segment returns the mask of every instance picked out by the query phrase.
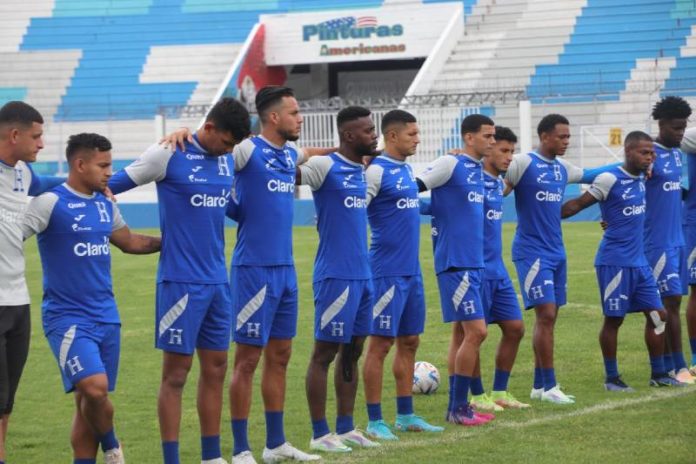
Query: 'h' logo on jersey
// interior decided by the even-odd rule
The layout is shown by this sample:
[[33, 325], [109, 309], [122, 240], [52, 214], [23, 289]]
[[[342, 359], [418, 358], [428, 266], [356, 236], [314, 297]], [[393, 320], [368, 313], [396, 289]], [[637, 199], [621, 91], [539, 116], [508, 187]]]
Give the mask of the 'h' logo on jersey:
[[95, 204], [99, 213], [99, 218], [101, 223], [107, 223], [111, 221], [107, 208], [105, 203], [96, 200]]
[[562, 181], [562, 179], [561, 166], [558, 164], [554, 164], [554, 179], [557, 181]]
[[227, 156], [223, 155], [218, 157], [218, 161], [219, 175], [222, 176], [230, 177], [231, 173], [228, 165]]

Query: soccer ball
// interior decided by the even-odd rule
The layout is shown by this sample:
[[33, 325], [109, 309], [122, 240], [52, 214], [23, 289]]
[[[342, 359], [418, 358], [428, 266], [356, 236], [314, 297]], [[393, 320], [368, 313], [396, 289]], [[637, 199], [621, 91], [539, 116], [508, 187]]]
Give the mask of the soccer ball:
[[414, 372], [412, 392], [415, 394], [419, 393], [422, 394], [431, 394], [436, 392], [440, 384], [440, 375], [438, 369], [433, 365], [427, 362], [419, 361], [414, 364]]

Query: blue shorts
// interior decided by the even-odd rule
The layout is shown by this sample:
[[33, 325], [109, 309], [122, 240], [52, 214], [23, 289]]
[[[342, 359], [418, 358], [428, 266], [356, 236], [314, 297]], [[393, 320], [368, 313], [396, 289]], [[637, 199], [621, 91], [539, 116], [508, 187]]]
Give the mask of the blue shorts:
[[277, 339], [290, 339], [296, 336], [298, 309], [298, 292], [296, 272], [294, 266], [232, 266], [231, 281], [234, 321], [234, 342], [258, 346], [265, 346], [270, 338]]
[[548, 303], [554, 303], [559, 307], [565, 305], [567, 301], [567, 274], [566, 259], [552, 259], [540, 257], [536, 258], [526, 258], [514, 261], [517, 272], [524, 303], [525, 310], [535, 306]]
[[395, 337], [421, 334], [424, 330], [425, 318], [425, 303], [423, 282], [421, 274], [413, 276], [394, 276], [377, 278], [373, 279], [374, 293], [374, 305], [372, 312], [370, 335], [374, 335], [386, 337]]
[[315, 310], [315, 340], [338, 343], [349, 343], [353, 336], [361, 337], [369, 335], [372, 311], [373, 289], [371, 280], [352, 280], [328, 278], [313, 283]]
[[684, 253], [686, 257], [686, 271], [688, 275], [688, 285], [696, 285], [696, 225], [691, 226], [684, 226], [683, 231], [685, 239], [685, 244]]
[[596, 266], [596, 271], [603, 313], [606, 317], [623, 317], [628, 313], [649, 310], [662, 310], [663, 306], [657, 286], [650, 267]]
[[688, 277], [684, 247], [677, 247], [668, 249], [658, 249], [646, 250], [645, 255], [651, 268], [659, 290], [662, 297], [680, 295], [684, 295], [688, 293]]
[[485, 317], [487, 324], [498, 322], [516, 320], [522, 320], [522, 314], [512, 282], [510, 277], [499, 279], [484, 279], [482, 290], [482, 299]]
[[86, 323], [78, 323], [52, 329], [46, 334], [47, 339], [59, 366], [65, 392], [69, 393], [75, 390], [75, 385], [85, 378], [99, 374], [106, 374], [108, 381], [108, 390], [113, 391], [116, 385], [120, 352], [120, 324]]
[[481, 291], [483, 274], [483, 269], [456, 269], [444, 271], [437, 275], [438, 284], [440, 295], [442, 313], [444, 322], [465, 321], [484, 319], [485, 317], [482, 301]]
[[170, 352], [191, 355], [197, 349], [224, 351], [229, 350], [231, 318], [231, 300], [229, 284], [196, 284], [164, 281], [157, 284], [156, 304], [157, 312], [155, 334], [157, 348]]

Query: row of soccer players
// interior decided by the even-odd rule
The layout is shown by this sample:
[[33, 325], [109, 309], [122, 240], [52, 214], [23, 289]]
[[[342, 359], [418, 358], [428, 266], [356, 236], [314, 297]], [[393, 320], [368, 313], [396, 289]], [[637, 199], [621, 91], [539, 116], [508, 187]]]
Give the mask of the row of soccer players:
[[[376, 136], [367, 111], [360, 108], [345, 109], [339, 119], [341, 143], [338, 153], [311, 160], [300, 168], [295, 179], [295, 165], [304, 155], [321, 154], [309, 149], [301, 151], [287, 142], [298, 136], [301, 120], [292, 93], [287, 89], [272, 88], [260, 92], [256, 103], [263, 122], [262, 136], [245, 141], [236, 150], [233, 158], [226, 154], [235, 143], [247, 136], [238, 130], [240, 108], [232, 101], [221, 101], [211, 113], [205, 126], [197, 132], [184, 150], [170, 151], [155, 146], [136, 163], [114, 177], [110, 185], [115, 192], [153, 180], [157, 181], [160, 196], [162, 228], [165, 237], [178, 236], [179, 240], [164, 241], [158, 281], [158, 345], [166, 351], [159, 410], [165, 462], [176, 462], [176, 453], [181, 390], [196, 347], [203, 366], [201, 386], [220, 393], [207, 398], [208, 411], [201, 411], [204, 461], [219, 462], [219, 434], [206, 434], [206, 412], [215, 411], [215, 400], [220, 397], [224, 370], [219, 361], [226, 352], [215, 340], [225, 338], [219, 326], [225, 319], [226, 294], [224, 255], [216, 253], [222, 240], [222, 216], [206, 214], [213, 210], [223, 210], [240, 222], [239, 237], [233, 264], [231, 297], [236, 319], [235, 337], [237, 346], [231, 391], [236, 460], [252, 460], [245, 434], [250, 400], [251, 377], [265, 344], [264, 392], [269, 436], [264, 456], [267, 461], [283, 455], [303, 459], [316, 458], [298, 451], [286, 444], [282, 435], [282, 402], [285, 366], [296, 319], [296, 285], [290, 248], [291, 202], [294, 180], [301, 180], [313, 187], [320, 219], [320, 235], [354, 237], [355, 253], [330, 247], [330, 240], [321, 240], [315, 273], [315, 297], [317, 309], [316, 348], [308, 373], [308, 390], [315, 434], [310, 447], [317, 449], [346, 451], [345, 441], [358, 446], [375, 445], [352, 428], [352, 409], [357, 381], [357, 358], [365, 335], [380, 328], [388, 331], [371, 339], [365, 366], [367, 394], [373, 435], [380, 436], [380, 428], [391, 433], [381, 419], [379, 400], [383, 360], [395, 337], [404, 362], [397, 400], [402, 421], [423, 422], [418, 424], [400, 424], [405, 428], [430, 426], [412, 413], [409, 391], [417, 334], [422, 329], [420, 272], [413, 274], [413, 267], [400, 267], [396, 276], [377, 269], [384, 259], [373, 259], [373, 272], [378, 290], [374, 309], [369, 302], [369, 258], [366, 253], [365, 208], [382, 195], [388, 204], [392, 203], [387, 194], [389, 183], [383, 172], [406, 170], [392, 179], [395, 196], [390, 213], [406, 211], [402, 218], [414, 224], [412, 211], [419, 201], [410, 194], [417, 189], [404, 180], [408, 179], [421, 189], [429, 186], [433, 191], [434, 222], [439, 233], [436, 243], [436, 264], [446, 320], [459, 320], [460, 315], [471, 316], [455, 326], [449, 367], [454, 374], [453, 403], [448, 418], [454, 422], [475, 424], [490, 420], [490, 416], [475, 413], [467, 404], [465, 383], [471, 383], [470, 356], [485, 335], [485, 325], [481, 328], [482, 306], [476, 307], [481, 275], [476, 249], [483, 250], [483, 246], [466, 246], [470, 251], [454, 249], [448, 236], [458, 225], [448, 223], [447, 215], [438, 214], [453, 198], [467, 198], [475, 212], [482, 207], [483, 194], [471, 186], [468, 192], [454, 186], [464, 178], [466, 185], [482, 185], [483, 175], [479, 160], [490, 152], [494, 136], [493, 122], [480, 116], [468, 119], [462, 126], [466, 155], [442, 158], [417, 181], [402, 160], [415, 151], [417, 143], [417, 127], [412, 116], [402, 112], [393, 112], [383, 123], [386, 143], [392, 138], [393, 156], [388, 142], [386, 152], [368, 171], [368, 184], [362, 181], [362, 167], [345, 162], [359, 163], [362, 156], [375, 156]], [[342, 380], [338, 378], [339, 388], [337, 431], [341, 437], [328, 433], [324, 411], [327, 368], [337, 353]], [[554, 116], [543, 120], [539, 130], [541, 142], [538, 156], [561, 154], [567, 145], [567, 122]], [[79, 353], [71, 357], [70, 348], [78, 351], [79, 343], [66, 344], [68, 352], [57, 353], [66, 381], [66, 389], [78, 388], [85, 374]], [[543, 281], [540, 295], [534, 280], [543, 270], [538, 257], [525, 275], [525, 296], [543, 296]], [[72, 250], [75, 257], [99, 256], [99, 243], [76, 242]], [[569, 178], [568, 164], [549, 162], [547, 174], [559, 182]], [[284, 244], [286, 249], [270, 251], [259, 246], [257, 232], [264, 230], [266, 237], [275, 226], [275, 236], [262, 242]], [[78, 339], [74, 325], [62, 332], [49, 324], [46, 332], [64, 341]], [[181, 243], [199, 243], [206, 233], [213, 235], [212, 240], [191, 256], [181, 249]], [[554, 381], [540, 396], [551, 401], [564, 398]], [[383, 226], [384, 249], [395, 244], [394, 233], [388, 241], [389, 225]], [[71, 227], [74, 234], [93, 229], [79, 224], [76, 215]], [[233, 163], [236, 174], [234, 189], [220, 177], [231, 177], [230, 167]], [[184, 225], [179, 213], [187, 209], [196, 220]], [[339, 230], [344, 220], [357, 226], [349, 235]], [[460, 160], [465, 171], [478, 167], [479, 175], [461, 177]], [[379, 227], [368, 207], [374, 238], [379, 238]], [[109, 368], [104, 361], [102, 375], [109, 381], [115, 380], [115, 370], [109, 375]], [[110, 216], [103, 206], [95, 206], [99, 221]], [[101, 141], [83, 152], [106, 152]], [[465, 232], [483, 237], [483, 229], [477, 226]], [[525, 178], [529, 164], [518, 170], [518, 182]], [[379, 377], [371, 396], [368, 379]], [[545, 382], [554, 373], [546, 368], [541, 373]], [[546, 202], [553, 202], [553, 191], [546, 190]], [[386, 308], [393, 300], [396, 312], [392, 315]], [[500, 382], [499, 386], [507, 381], [502, 367]], [[51, 309], [44, 303], [44, 320]], [[373, 240], [372, 255], [380, 253]], [[517, 330], [515, 350], [522, 332]], [[553, 295], [561, 305], [563, 295]], [[372, 323], [363, 315], [372, 312]], [[42, 253], [45, 268], [50, 262]], [[447, 306], [456, 315], [447, 315]], [[110, 333], [103, 341], [114, 340]], [[583, 175], [573, 170], [573, 178]], [[498, 173], [506, 168], [503, 160]], [[399, 254], [407, 247], [397, 246]], [[442, 256], [455, 261], [442, 262]], [[200, 288], [190, 289], [190, 284], [197, 284]], [[541, 171], [537, 177], [543, 179], [546, 175]], [[381, 168], [379, 160], [389, 163]], [[217, 424], [221, 414], [217, 406]], [[319, 404], [312, 404], [312, 399], [319, 399]], [[417, 254], [412, 261], [417, 267]], [[508, 181], [517, 184], [510, 175]], [[506, 390], [493, 387], [500, 393]]]

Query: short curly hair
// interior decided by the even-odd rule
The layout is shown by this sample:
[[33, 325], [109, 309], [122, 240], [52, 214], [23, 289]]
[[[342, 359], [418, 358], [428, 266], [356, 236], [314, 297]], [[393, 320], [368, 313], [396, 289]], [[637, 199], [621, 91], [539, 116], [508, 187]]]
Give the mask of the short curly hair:
[[692, 110], [688, 102], [683, 98], [676, 96], [667, 96], [655, 104], [653, 108], [652, 115], [653, 119], [657, 121], [663, 120], [686, 119], [692, 114]]

